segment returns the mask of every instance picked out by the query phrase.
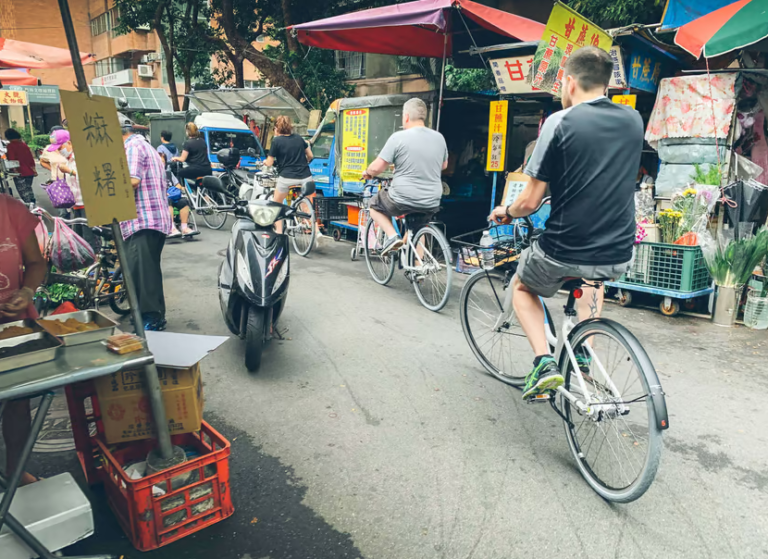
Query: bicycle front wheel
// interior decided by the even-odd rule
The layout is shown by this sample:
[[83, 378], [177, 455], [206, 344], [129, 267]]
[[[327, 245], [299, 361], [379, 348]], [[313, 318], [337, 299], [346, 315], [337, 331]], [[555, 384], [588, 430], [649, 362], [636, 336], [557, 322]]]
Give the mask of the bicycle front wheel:
[[200, 209], [203, 219], [208, 227], [215, 230], [221, 229], [224, 225], [227, 219], [227, 213], [213, 209], [213, 206], [226, 205], [226, 198], [224, 194], [212, 192], [201, 187], [200, 192], [203, 204]]
[[309, 199], [304, 198], [293, 205], [296, 211], [310, 215], [311, 217], [305, 218], [294, 216], [289, 225], [293, 245], [295, 250], [298, 255], [305, 257], [310, 253], [314, 245], [317, 229], [315, 221], [315, 213], [313, 205]]
[[386, 233], [375, 223], [373, 219], [369, 219], [366, 227], [363, 241], [365, 261], [372, 278], [378, 283], [385, 286], [393, 277], [395, 269], [395, 259], [398, 255], [398, 251], [393, 251], [385, 255], [380, 254], [386, 240]]
[[565, 379], [565, 388], [587, 407], [582, 411], [561, 393], [560, 402], [566, 418], [565, 429], [570, 449], [585, 480], [602, 497], [611, 502], [626, 503], [636, 500], [646, 492], [656, 476], [663, 446], [662, 435], [651, 396], [650, 381], [657, 378], [650, 359], [636, 338], [625, 328], [610, 320], [599, 319], [579, 323], [568, 337], [579, 364], [575, 367], [567, 353], [563, 352], [560, 367]]
[[449, 245], [443, 234], [433, 226], [429, 225], [422, 228], [416, 235], [414, 241], [416, 252], [410, 251], [410, 264], [414, 289], [421, 304], [426, 308], [434, 312], [440, 311], [447, 303], [450, 293], [452, 282], [451, 255]]

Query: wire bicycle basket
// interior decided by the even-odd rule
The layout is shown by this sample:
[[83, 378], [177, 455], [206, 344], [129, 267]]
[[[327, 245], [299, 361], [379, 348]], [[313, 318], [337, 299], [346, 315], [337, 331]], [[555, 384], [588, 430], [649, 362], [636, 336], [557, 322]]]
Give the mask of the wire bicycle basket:
[[481, 229], [469, 232], [452, 238], [451, 242], [459, 247], [459, 258], [466, 267], [479, 269], [482, 265], [482, 259], [483, 251], [487, 249], [479, 244], [485, 230], [489, 231], [494, 243], [492, 247], [494, 254], [494, 267], [509, 266], [517, 262], [522, 251], [529, 245], [528, 238], [528, 226], [520, 221], [512, 224], [493, 226], [489, 229]]

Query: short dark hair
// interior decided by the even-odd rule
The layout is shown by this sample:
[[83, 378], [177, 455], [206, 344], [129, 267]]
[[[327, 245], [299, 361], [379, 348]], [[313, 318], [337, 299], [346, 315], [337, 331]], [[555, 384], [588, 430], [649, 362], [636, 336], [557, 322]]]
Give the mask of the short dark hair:
[[21, 139], [21, 136], [19, 132], [14, 129], [10, 128], [5, 131], [5, 136], [8, 141], [15, 140]]
[[172, 132], [167, 130], [163, 130], [160, 134], [161, 138], [169, 143], [172, 139]]
[[50, 129], [50, 133], [49, 135], [53, 134], [54, 131], [59, 130], [64, 130], [64, 127], [59, 125], [55, 125]]
[[565, 74], [574, 78], [577, 82], [580, 88], [585, 91], [591, 91], [599, 87], [604, 88], [608, 86], [613, 72], [613, 61], [609, 54], [605, 51], [596, 47], [586, 46], [577, 50], [568, 59], [565, 66]]

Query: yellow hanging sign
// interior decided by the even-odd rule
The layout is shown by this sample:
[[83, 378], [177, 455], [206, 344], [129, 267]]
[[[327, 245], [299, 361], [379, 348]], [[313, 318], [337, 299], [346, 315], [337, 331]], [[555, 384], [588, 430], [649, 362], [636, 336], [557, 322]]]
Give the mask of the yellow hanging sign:
[[111, 223], [113, 219], [124, 221], [136, 219], [137, 215], [134, 190], [132, 186], [121, 129], [118, 120], [114, 99], [100, 96], [90, 96], [85, 93], [65, 91], [60, 92], [62, 102], [69, 124], [69, 131], [77, 165], [79, 184], [82, 194], [89, 226], [98, 226]]
[[487, 154], [487, 164], [486, 169], [489, 171], [504, 171], [506, 155], [507, 133], [508, 105], [508, 101], [505, 100], [501, 101], [494, 101], [490, 103], [489, 128], [489, 132]]
[[12, 106], [13, 105], [24, 106], [28, 105], [27, 93], [24, 91], [19, 91], [4, 89], [0, 89], [0, 105]]
[[612, 101], [615, 103], [625, 105], [631, 107], [632, 109], [636, 109], [636, 105], [637, 95], [632, 94], [630, 95], [616, 95], [612, 96]]
[[537, 88], [559, 96], [562, 85], [565, 64], [568, 59], [575, 51], [584, 46], [595, 46], [609, 53], [612, 45], [612, 39], [606, 32], [567, 6], [558, 2], [553, 8], [547, 23], [544, 34], [534, 57], [534, 64], [532, 85]]
[[362, 176], [368, 165], [368, 133], [370, 109], [351, 109], [343, 111], [343, 124], [341, 166], [341, 177], [343, 181], [360, 181]]

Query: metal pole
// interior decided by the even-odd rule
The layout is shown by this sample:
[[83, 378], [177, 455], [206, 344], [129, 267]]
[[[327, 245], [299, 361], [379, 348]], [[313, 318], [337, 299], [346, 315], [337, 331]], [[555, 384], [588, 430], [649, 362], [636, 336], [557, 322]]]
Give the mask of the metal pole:
[[30, 137], [34, 137], [34, 130], [32, 116], [31, 109], [31, 105], [27, 99], [27, 111], [29, 122]]
[[441, 76], [439, 97], [438, 104], [437, 122], [436, 129], [438, 132], [440, 129], [440, 124], [442, 105], [444, 90], [445, 76], [447, 55], [448, 35], [447, 31], [444, 35], [444, 44]]
[[[158, 435], [159, 451], [161, 456], [165, 461], [173, 458], [174, 454], [162, 399], [158, 375], [156, 365], [145, 366], [144, 375]], [[119, 259], [122, 266], [123, 284], [128, 293], [136, 334], [141, 337], [145, 337], [141, 315], [127, 258], [119, 224], [117, 220], [113, 220], [112, 231]], [[58, 0], [65, 32], [77, 80], [78, 90], [84, 93], [88, 92], [85, 76], [70, 11], [67, 0]]]
[[[145, 377], [145, 383], [148, 393], [156, 427], [160, 454], [164, 460], [170, 460], [174, 455], [160, 386], [157, 366], [153, 363], [144, 367]], [[131, 271], [126, 258], [125, 247], [119, 223], [115, 218], [112, 223], [112, 231], [123, 276], [123, 286], [127, 291], [136, 335], [146, 338], [143, 323]]]
[[[495, 207], [495, 200], [497, 188], [497, 182], [498, 172], [494, 172], [493, 175], [492, 193], [491, 200], [491, 205], [490, 210], [492, 213]], [[493, 222], [489, 221], [490, 224], [493, 225]]]

